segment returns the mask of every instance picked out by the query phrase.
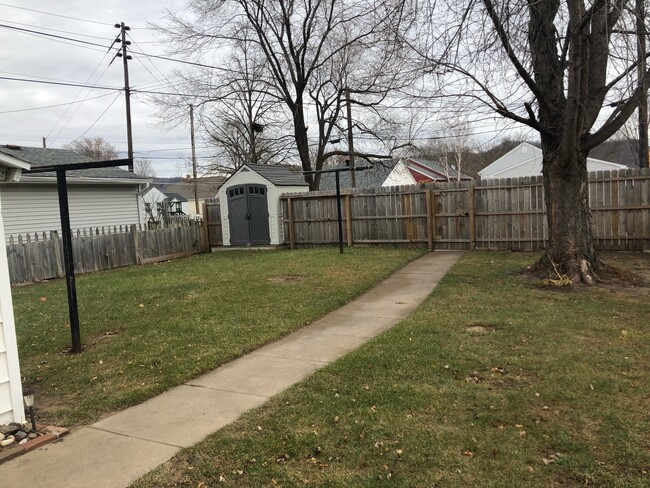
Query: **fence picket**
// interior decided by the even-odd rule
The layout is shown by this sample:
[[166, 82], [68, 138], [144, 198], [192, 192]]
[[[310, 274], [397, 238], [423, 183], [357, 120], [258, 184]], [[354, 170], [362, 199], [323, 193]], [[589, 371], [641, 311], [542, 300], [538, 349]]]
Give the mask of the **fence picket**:
[[[173, 229], [148, 230], [140, 231], [137, 225], [129, 226], [118, 226], [95, 228], [78, 229], [74, 232], [72, 241], [75, 273], [83, 273], [141, 263], [164, 257], [168, 259], [176, 255], [201, 252], [204, 230], [202, 223], [186, 222], [177, 222]], [[62, 242], [57, 231], [53, 231], [48, 234], [44, 232], [14, 236], [9, 236], [6, 245], [11, 283], [23, 283], [65, 276], [63, 263]]]

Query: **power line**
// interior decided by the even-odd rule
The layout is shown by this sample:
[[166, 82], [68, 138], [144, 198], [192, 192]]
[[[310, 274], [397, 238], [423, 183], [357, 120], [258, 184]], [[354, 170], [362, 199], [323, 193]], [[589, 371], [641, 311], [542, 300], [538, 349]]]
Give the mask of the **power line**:
[[62, 36], [45, 32], [22, 28], [9, 25], [5, 24], [0, 24], [0, 27], [25, 33], [33, 34], [41, 36], [64, 40], [92, 46], [101, 47], [105, 49], [111, 49], [106, 45], [74, 38], [70, 37]]
[[39, 110], [53, 108], [75, 104], [79, 104], [89, 100], [93, 100], [106, 97], [112, 95], [112, 93], [107, 93], [109, 94], [105, 94], [89, 98], [82, 100], [74, 100], [70, 102], [44, 106], [19, 109], [3, 111], [0, 111], [0, 114], [16, 113], [23, 112]]
[[80, 139], [93, 128], [96, 123], [102, 118], [120, 96], [119, 92], [116, 97], [113, 100], [94, 122], [91, 124], [89, 128], [85, 131], [77, 138], [72, 142], [75, 142]]
[[0, 75], [0, 80], [16, 81], [21, 82], [25, 82], [50, 85], [65, 86], [87, 88], [101, 90], [111, 90], [113, 91], [118, 90], [120, 91], [124, 89], [121, 87], [111, 87], [85, 84], [81, 83], [65, 82], [59, 82], [40, 80], [24, 78], [6, 77]]
[[48, 31], [56, 32], [75, 35], [83, 37], [106, 40], [104, 36], [97, 36], [68, 31], [57, 29], [41, 26], [31, 24], [23, 23], [5, 19], [0, 19], [0, 22], [6, 22], [12, 24], [28, 27], [36, 28]]
[[113, 24], [98, 21], [80, 18], [57, 14], [52, 13], [34, 9], [23, 7], [2, 3], [0, 3], [0, 6], [4, 6], [21, 10], [29, 11], [62, 18], [101, 25], [111, 25]]
[[[90, 81], [95, 73], [99, 68], [106, 58], [108, 54], [108, 50], [102, 57], [86, 80], [86, 84]], [[54, 140], [56, 140], [64, 129], [65, 129], [72, 119], [77, 112], [81, 105], [78, 105], [77, 107], [70, 116], [67, 121], [55, 136]], [[47, 138], [54, 131], [57, 126], [66, 115], [71, 107], [69, 105], [64, 112], [59, 118], [55, 124], [48, 133]], [[108, 69], [108, 65], [96, 80], [95, 79], [94, 85], [96, 86]], [[80, 88], [77, 92], [74, 98], [75, 102], [81, 94], [84, 88]], [[84, 97], [84, 101], [89, 98], [90, 93], [90, 89]]]

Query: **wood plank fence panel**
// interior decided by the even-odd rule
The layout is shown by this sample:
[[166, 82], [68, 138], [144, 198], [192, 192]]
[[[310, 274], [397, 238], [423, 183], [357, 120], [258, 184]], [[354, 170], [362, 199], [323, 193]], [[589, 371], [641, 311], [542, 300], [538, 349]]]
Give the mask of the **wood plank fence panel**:
[[[75, 273], [79, 274], [125, 266], [161, 259], [168, 259], [174, 256], [201, 252], [204, 239], [204, 227], [201, 221], [177, 222], [167, 228], [155, 230], [142, 230], [138, 225], [103, 228], [81, 229], [74, 232], [72, 242]], [[57, 232], [51, 232], [49, 236], [45, 234], [10, 237], [6, 246], [11, 283], [20, 283], [38, 281], [65, 276], [63, 262], [62, 241]]]
[[[542, 176], [513, 179], [443, 182], [401, 187], [344, 190], [345, 208], [343, 218], [349, 219], [349, 225], [344, 225], [344, 239], [353, 244], [406, 243], [427, 246], [431, 240], [434, 249], [497, 249], [530, 251], [543, 249], [549, 239]], [[590, 202], [594, 243], [598, 250], [650, 250], [650, 169], [592, 173], [589, 177]], [[282, 195], [285, 235], [288, 240], [290, 226], [294, 227], [295, 247], [338, 242], [336, 219], [336, 198], [332, 192]], [[290, 216], [287, 207], [287, 198], [292, 200], [292, 211]], [[427, 191], [431, 195], [427, 203]], [[348, 228], [352, 236], [348, 240]]]

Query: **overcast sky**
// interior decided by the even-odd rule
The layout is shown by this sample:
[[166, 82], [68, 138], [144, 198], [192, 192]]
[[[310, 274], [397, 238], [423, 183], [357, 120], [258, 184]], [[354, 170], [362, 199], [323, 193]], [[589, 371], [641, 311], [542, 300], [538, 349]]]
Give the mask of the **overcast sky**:
[[[120, 89], [124, 86], [122, 59], [118, 58], [109, 66], [117, 48], [107, 53], [108, 47], [120, 32], [113, 25], [122, 21], [131, 27], [132, 50], [152, 54], [166, 55], [158, 35], [147, 23], [161, 21], [165, 9], [177, 11], [185, 6], [185, 0], [104, 0], [98, 1], [76, 0], [0, 0], [0, 41], [3, 47], [0, 54], [0, 77], [95, 85]], [[31, 83], [0, 79], [0, 144], [42, 147], [42, 137], [47, 137], [47, 147], [58, 148], [82, 136], [100, 136], [116, 146], [122, 158], [127, 156], [124, 94], [116, 91]], [[189, 173], [186, 163], [191, 153], [189, 127], [168, 130], [160, 126], [155, 116], [156, 109], [143, 94], [134, 94], [131, 99], [135, 156], [150, 159], [158, 176], [171, 176]], [[129, 66], [131, 88], [150, 90], [170, 90], [169, 83], [174, 81], [172, 71], [185, 65], [134, 54]], [[100, 45], [87, 44], [15, 30], [6, 26], [40, 32]], [[197, 140], [199, 158], [210, 153], [202, 140]]]

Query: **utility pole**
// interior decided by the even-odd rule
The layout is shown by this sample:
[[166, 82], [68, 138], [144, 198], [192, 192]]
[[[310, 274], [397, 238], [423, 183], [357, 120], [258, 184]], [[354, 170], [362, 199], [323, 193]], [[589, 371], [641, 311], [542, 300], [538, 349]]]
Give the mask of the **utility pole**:
[[126, 32], [131, 29], [122, 22], [118, 24], [115, 24], [115, 27], [120, 29], [121, 39], [116, 40], [122, 44], [122, 52], [115, 55], [118, 57], [122, 57], [123, 61], [124, 77], [125, 102], [126, 106], [127, 139], [128, 157], [131, 162], [128, 167], [129, 172], [134, 172], [133, 161], [133, 152], [132, 129], [131, 117], [130, 96], [130, 91], [128, 67], [128, 60], [133, 58], [127, 54], [127, 46], [132, 43], [126, 39]]
[[348, 136], [349, 158], [349, 163], [351, 179], [351, 184], [354, 189], [356, 186], [355, 166], [354, 149], [353, 131], [352, 114], [350, 96], [350, 91], [347, 87], [345, 91], [346, 95], [347, 121], [348, 123]]
[[195, 212], [200, 214], [199, 207], [198, 196], [197, 173], [197, 167], [195, 145], [194, 115], [194, 108], [192, 104], [190, 104], [190, 119], [191, 139], [192, 161], [193, 182], [193, 186], [195, 205]]
[[638, 62], [637, 71], [639, 84], [642, 85], [642, 92], [639, 98], [638, 118], [639, 142], [639, 168], [649, 168], [649, 161], [648, 148], [649, 144], [648, 135], [648, 107], [647, 84], [645, 73], [646, 71], [646, 56], [647, 50], [646, 46], [645, 11], [644, 0], [636, 0], [636, 16], [637, 48]]
[[44, 149], [48, 148], [46, 146], [46, 137], [42, 137], [42, 145], [43, 149]]

